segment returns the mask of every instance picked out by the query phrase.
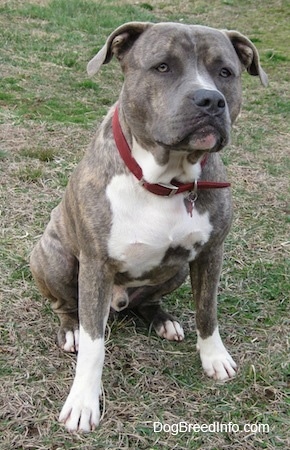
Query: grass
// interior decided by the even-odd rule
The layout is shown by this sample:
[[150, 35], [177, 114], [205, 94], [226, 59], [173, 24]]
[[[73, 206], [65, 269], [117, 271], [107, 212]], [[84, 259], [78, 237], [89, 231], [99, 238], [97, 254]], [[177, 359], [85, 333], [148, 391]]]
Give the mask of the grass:
[[[1, 263], [0, 320], [1, 332], [0, 363], [0, 446], [2, 450], [19, 449], [167, 449], [244, 450], [289, 448], [289, 362], [289, 168], [289, 9], [286, 1], [203, 1], [152, 0], [148, 2], [75, 0], [13, 0], [0, 3], [0, 113], [1, 233], [0, 256]], [[106, 401], [104, 418], [98, 430], [88, 436], [67, 434], [57, 422], [57, 415], [69, 390], [75, 367], [75, 357], [61, 352], [54, 343], [57, 322], [48, 303], [39, 296], [28, 267], [28, 255], [47, 223], [51, 209], [60, 201], [69, 176], [91, 139], [95, 128], [118, 95], [123, 79], [116, 61], [104, 67], [95, 79], [88, 79], [85, 70], [88, 61], [104, 43], [109, 33], [120, 24], [132, 20], [171, 20], [239, 30], [251, 38], [259, 50], [263, 66], [269, 76], [270, 84], [267, 90], [261, 87], [256, 78], [244, 75], [244, 108], [233, 132], [232, 144], [222, 153], [231, 179], [235, 206], [235, 220], [225, 248], [226, 252], [219, 297], [219, 317], [223, 339], [240, 366], [236, 380], [222, 384], [207, 379], [202, 373], [195, 347], [194, 308], [189, 285], [167, 297], [168, 309], [182, 321], [187, 339], [179, 345], [162, 341], [149, 332], [140, 321], [133, 317], [111, 318], [108, 329], [104, 373]], [[235, 423], [242, 427], [246, 423], [269, 424], [269, 433], [222, 432], [154, 433], [153, 421], [175, 424], [184, 421], [192, 424]]]

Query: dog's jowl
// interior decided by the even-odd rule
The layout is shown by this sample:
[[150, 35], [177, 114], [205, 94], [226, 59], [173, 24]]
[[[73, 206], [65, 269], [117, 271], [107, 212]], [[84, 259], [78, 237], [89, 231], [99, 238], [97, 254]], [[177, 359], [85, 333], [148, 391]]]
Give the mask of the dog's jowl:
[[118, 311], [128, 307], [153, 326], [159, 336], [171, 340], [181, 341], [185, 334], [178, 321], [163, 310], [160, 303], [162, 296], [178, 288], [189, 274], [196, 306], [197, 345], [203, 368], [207, 375], [218, 380], [225, 380], [236, 375], [236, 364], [224, 346], [219, 334], [217, 320], [217, 290], [223, 256], [223, 243], [231, 224], [231, 193], [219, 152], [229, 143], [231, 126], [239, 114], [241, 103], [241, 74], [245, 69], [251, 75], [258, 76], [263, 84], [267, 85], [267, 77], [260, 65], [257, 50], [247, 38], [235, 31], [222, 31], [206, 27], [166, 23], [127, 23], [112, 32], [104, 46], [88, 65], [88, 74], [93, 75], [114, 56], [119, 60], [125, 79], [118, 101], [109, 111], [98, 131], [91, 146], [71, 177], [62, 201], [52, 212], [50, 223], [31, 254], [31, 270], [42, 294], [49, 299], [60, 320], [58, 343], [66, 351], [78, 352], [75, 378], [69, 395], [59, 416], [68, 430], [90, 431], [99, 424], [99, 397], [104, 356], [104, 334], [110, 307]]

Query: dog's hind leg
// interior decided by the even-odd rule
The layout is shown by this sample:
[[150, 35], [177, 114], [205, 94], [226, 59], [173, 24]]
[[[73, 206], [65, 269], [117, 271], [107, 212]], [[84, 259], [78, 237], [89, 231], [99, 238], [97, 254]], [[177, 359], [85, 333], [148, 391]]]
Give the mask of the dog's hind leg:
[[174, 317], [162, 309], [161, 304], [161, 297], [168, 294], [178, 288], [184, 281], [188, 273], [187, 267], [184, 267], [173, 277], [168, 281], [160, 285], [154, 286], [146, 286], [138, 288], [129, 289], [129, 298], [130, 302], [128, 308], [145, 320], [148, 324], [152, 325], [159, 336], [168, 340], [181, 341], [184, 339], [184, 334], [182, 326], [179, 323]]
[[76, 258], [68, 253], [63, 247], [57, 236], [46, 230], [43, 236], [31, 253], [30, 262], [31, 271], [38, 287], [43, 296], [51, 300], [52, 308], [59, 318], [60, 322], [60, 327], [57, 336], [57, 342], [60, 347], [66, 351], [70, 352], [74, 352], [78, 350], [79, 331], [78, 316], [78, 262]]

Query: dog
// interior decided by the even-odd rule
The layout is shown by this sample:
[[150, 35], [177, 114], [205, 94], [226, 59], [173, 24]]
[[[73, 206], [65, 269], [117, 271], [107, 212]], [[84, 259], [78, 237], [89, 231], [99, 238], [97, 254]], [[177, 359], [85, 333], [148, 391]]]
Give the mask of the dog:
[[217, 322], [217, 290], [223, 258], [223, 242], [230, 228], [232, 217], [231, 193], [219, 152], [229, 143], [231, 128], [241, 109], [241, 74], [245, 69], [251, 75], [259, 77], [262, 84], [267, 86], [267, 76], [261, 67], [257, 50], [248, 39], [237, 31], [219, 30], [205, 26], [170, 23], [151, 23], [131, 22], [118, 27], [108, 38], [105, 45], [88, 64], [88, 74], [92, 76], [115, 56], [120, 63], [124, 76], [124, 83], [117, 103], [109, 110], [90, 147], [72, 175], [61, 202], [52, 212], [50, 221], [43, 235], [32, 251], [30, 261], [31, 271], [42, 294], [52, 301], [52, 307], [60, 319], [58, 343], [66, 352], [78, 352], [75, 377], [70, 392], [59, 417], [69, 431], [90, 432], [100, 421], [99, 398], [104, 357], [104, 333], [111, 306], [118, 311], [126, 308], [132, 310], [153, 326], [159, 336], [168, 340], [183, 341], [184, 331], [178, 321], [162, 309], [160, 299], [180, 286], [189, 274], [196, 306], [197, 347], [205, 374], [217, 380], [226, 380], [235, 376], [237, 367], [221, 340]]

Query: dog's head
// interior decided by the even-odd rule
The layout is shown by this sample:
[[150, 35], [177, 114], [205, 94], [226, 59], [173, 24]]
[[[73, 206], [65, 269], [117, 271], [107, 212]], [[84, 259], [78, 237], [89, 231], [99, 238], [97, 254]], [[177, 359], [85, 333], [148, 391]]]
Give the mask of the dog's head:
[[120, 62], [125, 78], [121, 99], [122, 114], [136, 140], [145, 147], [157, 145], [167, 149], [182, 150], [191, 153], [220, 150], [229, 142], [231, 126], [239, 113], [241, 105], [241, 74], [244, 69], [251, 75], [258, 76], [263, 85], [267, 85], [267, 76], [261, 67], [257, 50], [251, 41], [237, 31], [220, 30], [197, 25], [186, 25], [171, 23], [161, 23], [157, 24], [133, 22], [125, 24], [114, 31], [109, 37], [105, 45], [89, 63], [87, 68], [90, 76], [94, 74], [115, 55]]

